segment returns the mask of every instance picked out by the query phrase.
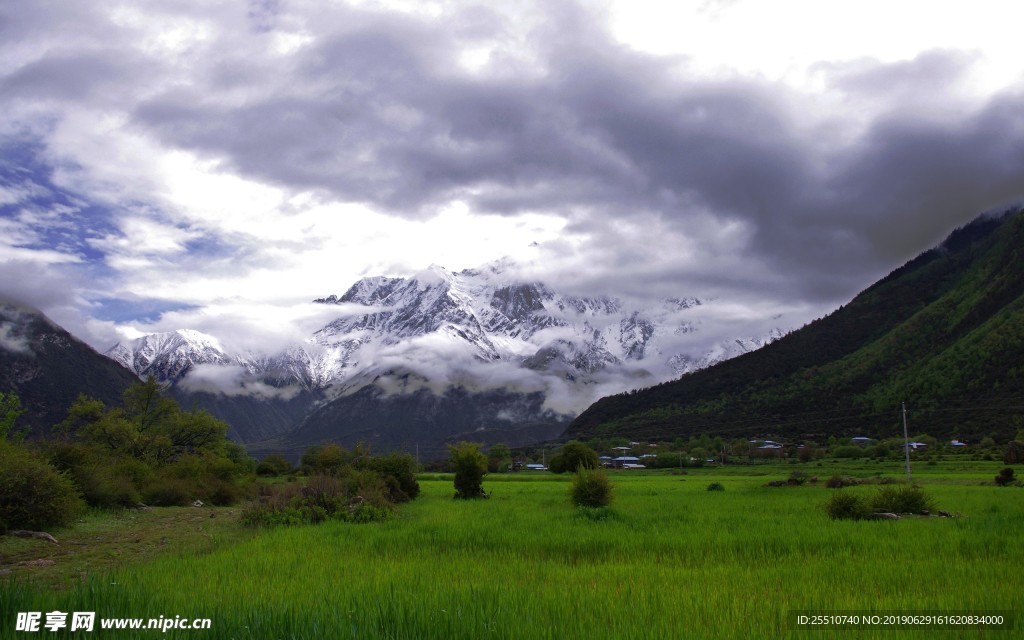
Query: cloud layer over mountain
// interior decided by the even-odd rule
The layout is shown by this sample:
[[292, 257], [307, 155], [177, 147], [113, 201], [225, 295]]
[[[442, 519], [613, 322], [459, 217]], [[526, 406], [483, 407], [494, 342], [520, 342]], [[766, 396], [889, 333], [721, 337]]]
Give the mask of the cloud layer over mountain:
[[[691, 3], [662, 21], [688, 34], [673, 52], [656, 51], [624, 33], [641, 8], [562, 1], [494, 6], [463, 2], [399, 3], [254, 1], [249, 3], [61, 2], [42, 0], [0, 8], [0, 108], [0, 269], [2, 293], [31, 302], [99, 348], [143, 332], [191, 327], [222, 336], [227, 325], [245, 346], [285, 344], [323, 323], [323, 310], [307, 301], [366, 275], [409, 275], [434, 262], [457, 270], [510, 254], [524, 265], [523, 276], [572, 291], [651, 300], [674, 295], [716, 296], [735, 306], [737, 316], [768, 317], [781, 308], [806, 320], [826, 311], [978, 213], [1024, 197], [1024, 97], [1019, 56], [1004, 56], [1007, 25], [1016, 23], [1003, 2], [973, 7], [969, 12], [928, 4], [917, 14], [869, 4], [855, 8], [865, 25], [908, 40], [902, 49], [864, 32], [845, 40], [839, 25], [854, 9], [837, 6], [835, 23], [811, 5], [780, 3], [765, 23], [755, 3]], [[791, 56], [770, 68], [776, 48]]]

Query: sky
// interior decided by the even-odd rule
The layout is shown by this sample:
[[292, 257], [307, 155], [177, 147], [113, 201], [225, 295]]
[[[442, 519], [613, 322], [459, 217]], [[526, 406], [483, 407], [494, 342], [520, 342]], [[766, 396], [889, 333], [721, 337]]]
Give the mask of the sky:
[[459, 271], [506, 257], [518, 262], [520, 275], [571, 292], [653, 300], [670, 296], [712, 296], [757, 315], [783, 308], [796, 325], [828, 312], [978, 214], [1011, 206], [1024, 198], [1024, 59], [1018, 53], [1022, 10], [1007, 2], [846, 2], [722, 0], [569, 2], [181, 1], [0, 1], [0, 295], [33, 305], [99, 350], [150, 331], [191, 328], [242, 339], [262, 348], [308, 335], [331, 318], [312, 298], [342, 293], [360, 276], [409, 276], [434, 263]]

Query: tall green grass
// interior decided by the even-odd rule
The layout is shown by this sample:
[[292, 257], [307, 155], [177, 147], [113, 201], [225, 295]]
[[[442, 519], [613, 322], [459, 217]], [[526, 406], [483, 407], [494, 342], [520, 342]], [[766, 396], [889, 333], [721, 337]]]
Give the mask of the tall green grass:
[[[168, 632], [168, 638], [667, 638], [850, 637], [850, 631], [802, 631], [794, 629], [792, 615], [796, 610], [891, 610], [984, 611], [1020, 609], [1019, 568], [1024, 562], [1024, 551], [1017, 541], [1024, 519], [1024, 491], [975, 485], [947, 484], [925, 485], [942, 509], [963, 513], [960, 519], [908, 518], [897, 521], [830, 521], [821, 507], [830, 492], [820, 486], [764, 488], [765, 477], [720, 476], [708, 471], [697, 476], [613, 475], [617, 499], [605, 518], [581, 517], [568, 500], [568, 480], [550, 475], [488, 476], [489, 501], [453, 501], [450, 479], [421, 480], [423, 495], [385, 523], [366, 525], [336, 523], [269, 530], [246, 542], [205, 555], [166, 557], [56, 595], [14, 582], [0, 588], [0, 637], [13, 637], [15, 611], [95, 611], [102, 616], [212, 618], [213, 630]], [[899, 631], [900, 638], [976, 637], [959, 629]], [[857, 630], [857, 638], [892, 637], [892, 630]], [[709, 479], [723, 483], [726, 492], [706, 492]], [[870, 493], [875, 487], [852, 487], [841, 491]]]

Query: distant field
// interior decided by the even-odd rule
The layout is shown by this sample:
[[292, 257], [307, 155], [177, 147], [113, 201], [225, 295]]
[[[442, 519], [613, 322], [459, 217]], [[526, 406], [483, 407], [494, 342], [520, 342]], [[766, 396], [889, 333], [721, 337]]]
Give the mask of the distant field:
[[[829, 521], [820, 507], [830, 493], [821, 484], [835, 470], [851, 475], [903, 477], [899, 463], [874, 463], [740, 466], [689, 471], [688, 475], [612, 474], [617, 498], [608, 512], [580, 512], [567, 503], [568, 478], [545, 473], [488, 476], [484, 482], [493, 499], [474, 502], [453, 501], [450, 478], [424, 475], [422, 497], [381, 525], [326, 524], [247, 533], [221, 521], [206, 544], [180, 546], [178, 553], [161, 552], [151, 561], [133, 560], [110, 576], [93, 573], [76, 587], [57, 591], [20, 573], [0, 588], [0, 637], [64, 637], [60, 633], [14, 634], [17, 611], [96, 611], [99, 616], [211, 618], [210, 631], [141, 631], [130, 637], [229, 638], [710, 638], [805, 637], [901, 638], [1018, 637], [1019, 630], [978, 632], [945, 628], [912, 630], [806, 631], [793, 628], [793, 611], [851, 611], [1022, 612], [1020, 569], [1024, 564], [1024, 489], [991, 486], [999, 463], [965, 461], [915, 466], [915, 476], [944, 510], [961, 514], [959, 518], [905, 518], [898, 521]], [[792, 468], [819, 475], [818, 485], [767, 488], [766, 481], [786, 478]], [[0, 559], [33, 543], [0, 538]], [[211, 526], [185, 511], [180, 526]], [[99, 631], [68, 633], [66, 637], [105, 637]], [[707, 492], [710, 482], [721, 482], [726, 491]], [[867, 484], [842, 491], [869, 492], [877, 489]]]

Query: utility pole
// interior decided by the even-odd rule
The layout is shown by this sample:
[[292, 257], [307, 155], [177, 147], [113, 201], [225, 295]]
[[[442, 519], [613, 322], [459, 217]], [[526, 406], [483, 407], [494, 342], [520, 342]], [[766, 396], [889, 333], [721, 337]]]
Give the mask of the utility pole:
[[909, 443], [909, 439], [907, 427], [905, 401], [901, 402], [903, 426], [905, 441], [905, 455], [908, 483], [912, 482], [911, 476], [910, 457], [909, 452], [910, 448]]

